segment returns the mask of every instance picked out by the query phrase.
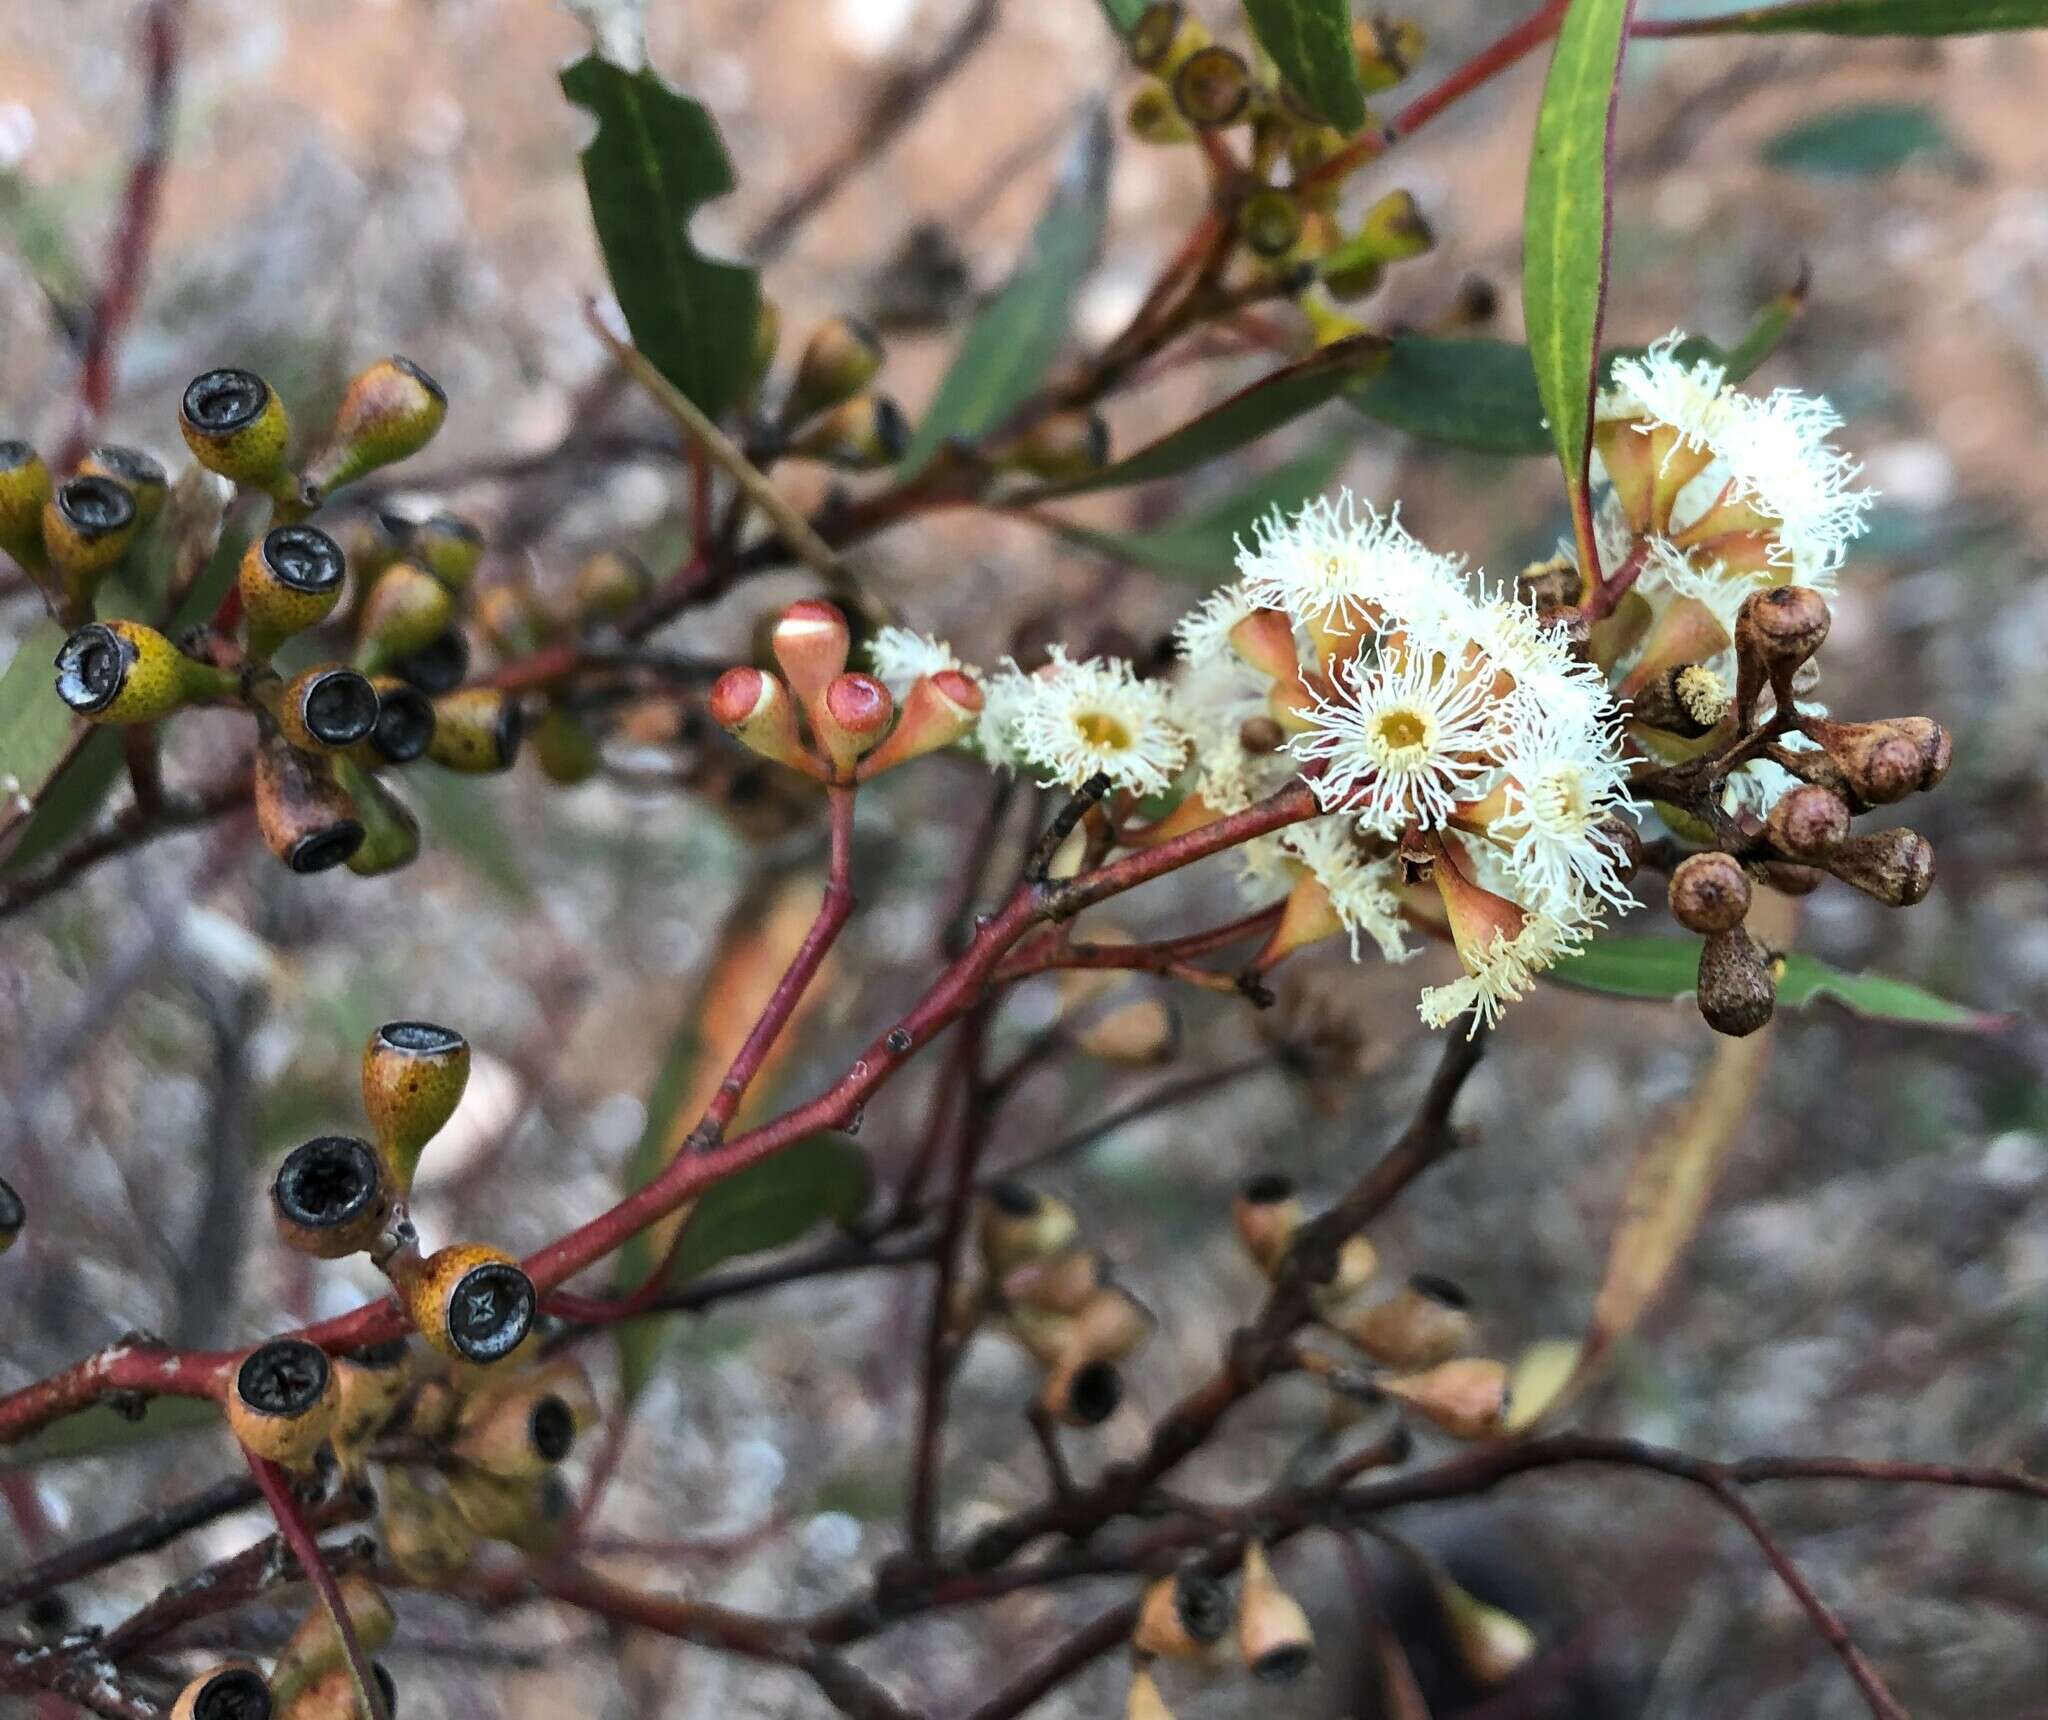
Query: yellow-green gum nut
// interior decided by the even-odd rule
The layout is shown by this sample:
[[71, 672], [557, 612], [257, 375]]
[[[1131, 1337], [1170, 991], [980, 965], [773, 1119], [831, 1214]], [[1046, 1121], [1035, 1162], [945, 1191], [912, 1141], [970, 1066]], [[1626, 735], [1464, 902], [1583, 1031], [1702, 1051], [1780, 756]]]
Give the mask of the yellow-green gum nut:
[[350, 381], [336, 415], [325, 450], [308, 469], [307, 479], [324, 496], [378, 468], [406, 459], [426, 446], [446, 419], [447, 397], [440, 385], [412, 360], [395, 355], [370, 365]]
[[539, 1299], [531, 1280], [512, 1257], [483, 1245], [461, 1244], [442, 1249], [402, 1274], [401, 1295], [416, 1327], [431, 1347], [457, 1360], [482, 1365], [500, 1363], [520, 1347], [531, 1328]]
[[400, 562], [385, 571], [365, 598], [358, 620], [357, 666], [372, 675], [384, 672], [404, 658], [436, 641], [449, 629], [454, 617], [453, 598], [444, 584], [411, 562]]
[[1240, 208], [1238, 216], [1239, 232], [1248, 248], [1257, 256], [1269, 260], [1283, 257], [1294, 248], [1302, 236], [1304, 222], [1301, 204], [1288, 192], [1278, 188], [1265, 188], [1249, 196]]
[[264, 379], [246, 370], [224, 368], [204, 372], [187, 386], [180, 404], [180, 429], [198, 462], [237, 484], [270, 491], [291, 491], [288, 457], [290, 426], [282, 403]]
[[352, 1136], [323, 1135], [299, 1144], [282, 1162], [271, 1186], [273, 1217], [280, 1239], [294, 1250], [320, 1259], [336, 1259], [371, 1249], [390, 1218], [391, 1202], [389, 1178], [371, 1145]]
[[272, 681], [265, 700], [288, 743], [307, 751], [344, 751], [366, 741], [375, 730], [381, 705], [373, 684], [356, 669], [331, 663], [305, 669], [279, 688]]
[[426, 755], [444, 768], [467, 774], [492, 773], [509, 769], [517, 758], [523, 733], [523, 717], [518, 698], [497, 689], [479, 686], [450, 693], [434, 701], [434, 730]]
[[481, 529], [471, 521], [444, 511], [414, 525], [409, 534], [409, 556], [454, 592], [468, 587], [482, 558], [485, 540]]
[[371, 683], [379, 697], [378, 721], [368, 738], [349, 750], [349, 759], [363, 770], [378, 770], [388, 766], [408, 764], [425, 754], [435, 729], [434, 709], [428, 697], [394, 675], [374, 676]]
[[791, 451], [849, 470], [868, 470], [889, 464], [900, 458], [909, 445], [910, 431], [907, 419], [895, 401], [884, 394], [867, 393], [844, 402], [818, 418], [790, 444]]
[[866, 324], [852, 317], [838, 316], [820, 325], [810, 338], [800, 358], [790, 402], [790, 418], [792, 423], [839, 404], [864, 390], [880, 370], [884, 354], [878, 338]]
[[229, 1426], [245, 1449], [269, 1461], [294, 1470], [308, 1468], [332, 1428], [339, 1405], [339, 1382], [325, 1353], [304, 1339], [280, 1338], [258, 1347], [240, 1361], [226, 1391]]
[[26, 1218], [25, 1208], [17, 1192], [4, 1179], [0, 1179], [0, 1253], [6, 1252], [13, 1244], [24, 1226]]
[[0, 439], [0, 548], [28, 571], [39, 570], [45, 563], [42, 536], [43, 510], [51, 495], [52, 485], [48, 470], [34, 446], [21, 439]]
[[362, 1058], [363, 1103], [378, 1146], [392, 1172], [401, 1198], [409, 1191], [423, 1149], [454, 1113], [466, 1088], [472, 1055], [467, 1041], [452, 1029], [421, 1021], [398, 1021], [385, 1024], [372, 1034]]
[[95, 723], [138, 723], [161, 719], [195, 698], [228, 696], [235, 690], [234, 678], [208, 664], [186, 657], [163, 633], [134, 621], [93, 622], [72, 632], [55, 659], [56, 691], [69, 709]]
[[106, 572], [123, 558], [140, 528], [135, 499], [121, 484], [103, 476], [78, 476], [58, 485], [43, 508], [42, 537], [48, 561], [60, 574], [67, 598], [75, 604], [87, 602]]
[[238, 568], [238, 591], [246, 623], [246, 643], [250, 656], [265, 661], [284, 640], [324, 620], [340, 601], [347, 565], [339, 543], [317, 527], [294, 524], [277, 526], [249, 545]]
[[136, 505], [139, 529], [147, 529], [159, 515], [168, 493], [168, 479], [164, 467], [152, 456], [141, 450], [119, 444], [102, 444], [91, 449], [79, 464], [78, 475], [106, 477], [128, 490]]
[[485, 636], [503, 657], [516, 657], [533, 653], [552, 630], [550, 619], [523, 585], [494, 584], [481, 591], [475, 601], [476, 620]]
[[532, 743], [535, 758], [544, 774], [552, 781], [565, 786], [573, 786], [588, 781], [597, 771], [600, 760], [597, 738], [579, 716], [553, 705], [534, 728]]
[[637, 556], [618, 548], [596, 552], [579, 566], [572, 589], [572, 603], [575, 614], [584, 621], [617, 621], [645, 599], [652, 588], [652, 576]]
[[375, 876], [399, 870], [416, 859], [422, 847], [419, 820], [395, 791], [345, 758], [337, 762], [337, 777], [353, 802], [364, 831], [363, 841], [345, 864], [358, 876]]

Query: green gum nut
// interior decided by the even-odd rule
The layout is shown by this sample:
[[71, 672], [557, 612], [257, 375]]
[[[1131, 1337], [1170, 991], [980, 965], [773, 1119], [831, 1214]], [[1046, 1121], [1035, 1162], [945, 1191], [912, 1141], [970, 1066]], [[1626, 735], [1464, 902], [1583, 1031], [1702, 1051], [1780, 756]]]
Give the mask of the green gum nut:
[[336, 763], [337, 778], [350, 797], [365, 831], [363, 841], [345, 864], [358, 876], [376, 876], [402, 869], [416, 859], [421, 849], [421, 831], [417, 817], [393, 789], [345, 758]]
[[532, 741], [536, 762], [551, 781], [563, 786], [574, 786], [587, 781], [596, 774], [600, 761], [598, 741], [588, 726], [577, 714], [552, 705], [534, 729]]
[[408, 534], [410, 557], [454, 592], [468, 587], [482, 558], [485, 542], [482, 530], [474, 523], [452, 513], [439, 512], [413, 526]]
[[395, 355], [372, 364], [350, 381], [330, 431], [326, 448], [308, 470], [307, 480], [322, 497], [379, 468], [405, 459], [426, 446], [446, 419], [447, 397], [440, 385], [412, 360]]
[[299, 501], [299, 486], [292, 480], [288, 460], [290, 425], [281, 401], [263, 378], [243, 369], [223, 368], [205, 372], [188, 385], [180, 401], [180, 427], [189, 448], [202, 465], [237, 484], [267, 492], [282, 501]]
[[164, 467], [152, 456], [141, 450], [119, 444], [102, 444], [90, 450], [79, 464], [78, 475], [103, 477], [119, 484], [129, 492], [135, 503], [139, 528], [146, 530], [160, 514], [168, 493], [168, 479]]
[[164, 634], [137, 622], [120, 620], [89, 623], [68, 636], [55, 661], [57, 694], [72, 711], [96, 724], [131, 724], [159, 720], [197, 699], [231, 696], [237, 688], [234, 676], [183, 654]]
[[60, 575], [69, 610], [90, 614], [90, 602], [105, 574], [121, 561], [138, 533], [140, 520], [134, 496], [120, 484], [104, 476], [76, 476], [56, 487], [42, 511], [42, 536], [47, 559]]
[[297, 524], [275, 527], [248, 547], [238, 569], [238, 590], [246, 622], [246, 644], [250, 657], [266, 661], [281, 643], [327, 618], [341, 597], [346, 568], [344, 554], [335, 540], [319, 528]]
[[0, 439], [0, 547], [27, 571], [38, 571], [46, 565], [42, 532], [43, 509], [50, 499], [53, 487], [48, 470], [34, 446], [21, 439]]
[[445, 1125], [460, 1103], [469, 1075], [471, 1055], [467, 1041], [452, 1029], [419, 1020], [385, 1023], [372, 1034], [362, 1059], [362, 1087], [365, 1112], [402, 1199], [408, 1192], [425, 1146]]
[[387, 570], [372, 588], [363, 603], [358, 622], [357, 666], [371, 676], [395, 669], [399, 662], [439, 640], [454, 620], [454, 604], [447, 587], [422, 568], [403, 560]]
[[495, 688], [475, 687], [448, 694], [434, 701], [434, 731], [426, 755], [444, 768], [466, 774], [487, 774], [509, 769], [516, 760], [524, 731], [523, 714], [518, 700]]

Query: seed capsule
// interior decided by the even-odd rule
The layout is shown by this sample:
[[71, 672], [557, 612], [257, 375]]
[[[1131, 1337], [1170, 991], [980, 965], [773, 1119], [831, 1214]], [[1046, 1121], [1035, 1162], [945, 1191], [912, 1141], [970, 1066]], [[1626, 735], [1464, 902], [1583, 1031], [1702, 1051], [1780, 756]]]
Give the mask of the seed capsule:
[[280, 734], [260, 740], [255, 756], [254, 795], [259, 828], [269, 849], [295, 873], [314, 874], [342, 864], [358, 850], [366, 832], [352, 801], [337, 780], [327, 759], [291, 746]]
[[392, 666], [393, 672], [408, 684], [430, 697], [453, 691], [467, 678], [470, 661], [468, 637], [460, 625], [454, 625], [423, 647], [397, 660]]
[[502, 1361], [517, 1349], [531, 1330], [538, 1299], [532, 1282], [512, 1257], [482, 1245], [466, 1244], [447, 1247], [402, 1273], [400, 1291], [416, 1327], [431, 1346], [460, 1361], [488, 1364]]
[[327, 450], [308, 468], [308, 480], [324, 496], [378, 468], [410, 457], [430, 441], [445, 419], [448, 397], [437, 382], [409, 358], [394, 356], [369, 366], [350, 381], [329, 433]]
[[88, 452], [79, 465], [78, 475], [102, 477], [118, 484], [128, 492], [135, 503], [138, 527], [145, 530], [159, 516], [168, 492], [168, 477], [161, 463], [144, 451], [118, 444], [101, 444]]
[[121, 484], [102, 476], [78, 476], [60, 484], [42, 509], [42, 537], [49, 561], [61, 577], [67, 598], [74, 604], [87, 602], [105, 573], [122, 559], [141, 527], [135, 498]]
[[1234, 1611], [1224, 1586], [1192, 1564], [1151, 1584], [1143, 1597], [1138, 1625], [1130, 1642], [1138, 1654], [1181, 1659], [1205, 1659], [1211, 1657], [1230, 1628]]
[[338, 1382], [326, 1355], [317, 1346], [298, 1338], [276, 1339], [249, 1353], [238, 1367], [227, 1400], [229, 1426], [243, 1447], [257, 1456], [292, 1470], [306, 1470], [332, 1429], [339, 1404]]
[[1157, 146], [1170, 146], [1186, 143], [1192, 139], [1194, 133], [1179, 113], [1168, 90], [1157, 83], [1147, 81], [1132, 92], [1126, 111], [1126, 127], [1140, 142]]
[[1247, 198], [1238, 211], [1238, 230], [1246, 245], [1256, 256], [1270, 261], [1283, 257], [1293, 250], [1303, 236], [1304, 212], [1298, 200], [1285, 190], [1267, 187]]
[[1263, 1547], [1255, 1541], [1248, 1544], [1242, 1563], [1237, 1628], [1240, 1655], [1253, 1678], [1260, 1683], [1291, 1682], [1308, 1669], [1314, 1654], [1314, 1638], [1303, 1609], [1277, 1581]]
[[572, 610], [584, 622], [620, 620], [646, 599], [653, 587], [652, 575], [639, 559], [625, 550], [609, 549], [590, 556], [579, 567], [572, 588]]
[[1696, 1001], [1701, 1016], [1714, 1031], [1733, 1037], [1744, 1037], [1767, 1024], [1775, 1008], [1775, 984], [1768, 955], [1748, 930], [1738, 925], [1711, 933], [1703, 944], [1699, 960]]
[[42, 533], [43, 512], [54, 488], [47, 468], [36, 449], [23, 439], [0, 439], [0, 547], [26, 570], [34, 573], [46, 564]]
[[1474, 1326], [1469, 1302], [1461, 1288], [1447, 1279], [1425, 1274], [1416, 1276], [1392, 1298], [1372, 1305], [1342, 1325], [1345, 1335], [1376, 1361], [1407, 1372], [1429, 1368], [1454, 1358], [1471, 1344]]
[[431, 742], [435, 727], [434, 706], [424, 694], [393, 676], [373, 677], [371, 683], [379, 698], [377, 723], [366, 740], [358, 745], [350, 756], [365, 768], [406, 764], [423, 755]]
[[999, 1278], [1020, 1264], [1054, 1255], [1076, 1241], [1080, 1230], [1072, 1207], [1056, 1197], [1043, 1195], [1020, 1182], [1005, 1180], [992, 1185], [983, 1201], [978, 1232], [979, 1249], [986, 1268]]
[[[332, 1670], [346, 1667], [347, 1650], [331, 1613], [320, 1603], [299, 1623], [275, 1662], [270, 1682], [271, 1695], [279, 1706], [288, 1704]], [[396, 1629], [396, 1618], [386, 1597], [368, 1577], [353, 1571], [336, 1579], [343, 1609], [362, 1652], [372, 1655], [391, 1641]]]
[[287, 742], [306, 751], [341, 751], [368, 739], [376, 728], [381, 703], [374, 687], [359, 671], [331, 663], [301, 671], [277, 693], [274, 713]]
[[867, 388], [882, 367], [884, 352], [873, 330], [857, 319], [840, 315], [821, 324], [809, 339], [799, 360], [786, 415], [788, 423], [801, 423], [816, 413], [838, 406]]
[[357, 666], [371, 675], [393, 670], [402, 660], [433, 644], [448, 631], [454, 620], [454, 602], [446, 586], [424, 570], [408, 562], [400, 562], [385, 571], [364, 601], [358, 620]]
[[1935, 854], [1929, 841], [1909, 829], [1898, 828], [1849, 837], [1826, 858], [1825, 869], [1857, 889], [1890, 906], [1912, 906], [1923, 900], [1931, 889], [1935, 876]]
[[434, 727], [426, 755], [444, 768], [470, 774], [502, 772], [516, 763], [524, 728], [523, 713], [518, 698], [495, 688], [478, 686], [449, 693], [434, 701]]
[[1674, 917], [1689, 930], [1702, 933], [1722, 932], [1741, 924], [1751, 904], [1751, 886], [1741, 863], [1726, 853], [1704, 852], [1687, 856], [1673, 871], [1667, 892]]
[[1126, 1702], [1125, 1720], [1174, 1720], [1172, 1712], [1166, 1704], [1150, 1671], [1141, 1665], [1133, 1668]]
[[1124, 1388], [1119, 1371], [1109, 1361], [1073, 1359], [1049, 1370], [1038, 1400], [1040, 1408], [1063, 1425], [1087, 1429], [1103, 1424], [1121, 1404]]
[[247, 370], [224, 368], [203, 373], [189, 384], [180, 403], [180, 429], [199, 463], [235, 483], [279, 494], [293, 494], [287, 459], [290, 428], [282, 403], [264, 380]]
[[1240, 54], [1214, 43], [1190, 53], [1171, 77], [1170, 87], [1178, 110], [1196, 129], [1219, 129], [1238, 122], [1249, 109], [1253, 89], [1249, 68]]
[[1128, 41], [1132, 58], [1139, 67], [1161, 79], [1169, 81], [1190, 54], [1208, 45], [1211, 39], [1205, 26], [1178, 0], [1160, 0], [1145, 7], [1130, 30]]
[[275, 527], [250, 546], [239, 565], [237, 584], [246, 623], [249, 655], [266, 661], [283, 641], [327, 618], [340, 599], [347, 565], [340, 546], [324, 531], [304, 524]]
[[184, 654], [162, 633], [134, 621], [93, 622], [71, 633], [55, 659], [57, 694], [70, 709], [96, 723], [146, 723], [167, 716], [196, 699], [232, 696], [236, 678]]
[[423, 1149], [455, 1113], [466, 1087], [472, 1059], [468, 1042], [454, 1030], [424, 1021], [397, 1021], [384, 1024], [373, 1033], [363, 1053], [361, 1076], [363, 1103], [381, 1154], [393, 1174], [396, 1199], [407, 1196]]
[[532, 743], [535, 760], [549, 780], [565, 787], [580, 785], [595, 776], [602, 762], [597, 736], [579, 714], [552, 703], [534, 729]]
[[236, 1664], [216, 1668], [192, 1680], [180, 1693], [171, 1710], [171, 1720], [271, 1720], [274, 1707], [273, 1696], [261, 1672], [252, 1665]]
[[367, 1447], [388, 1429], [413, 1382], [410, 1343], [402, 1338], [332, 1362], [339, 1381], [339, 1403], [331, 1441], [345, 1473], [358, 1477], [363, 1472]]
[[312, 1138], [292, 1151], [279, 1168], [272, 1190], [277, 1229], [288, 1246], [318, 1258], [337, 1259], [370, 1248], [389, 1219], [392, 1193], [377, 1156], [368, 1143], [354, 1137], [331, 1135]]
[[908, 450], [911, 427], [897, 403], [886, 395], [867, 392], [844, 402], [814, 419], [802, 432], [789, 440], [788, 452], [852, 471], [874, 470], [894, 463]]
[[483, 532], [476, 524], [453, 513], [439, 512], [412, 526], [408, 534], [408, 554], [452, 591], [460, 592], [470, 585], [485, 549]]
[[443, 1584], [467, 1567], [475, 1551], [475, 1535], [446, 1492], [437, 1485], [426, 1485], [398, 1465], [386, 1467], [380, 1489], [380, 1530], [392, 1563], [408, 1580], [430, 1587]]
[[565, 1460], [574, 1446], [577, 1430], [576, 1416], [566, 1397], [547, 1389], [544, 1380], [533, 1389], [494, 1397], [481, 1415], [466, 1420], [453, 1448], [458, 1457], [493, 1476], [509, 1479], [532, 1479], [544, 1474]]
[[1280, 1173], [1262, 1173], [1243, 1183], [1233, 1204], [1233, 1222], [1240, 1241], [1259, 1270], [1269, 1278], [1276, 1272], [1303, 1220], [1304, 1212], [1294, 1180]]
[[1504, 1363], [1488, 1359], [1470, 1358], [1447, 1361], [1421, 1372], [1383, 1379], [1376, 1382], [1385, 1394], [1405, 1404], [1454, 1437], [1472, 1439], [1498, 1432], [1508, 1407], [1509, 1370]]

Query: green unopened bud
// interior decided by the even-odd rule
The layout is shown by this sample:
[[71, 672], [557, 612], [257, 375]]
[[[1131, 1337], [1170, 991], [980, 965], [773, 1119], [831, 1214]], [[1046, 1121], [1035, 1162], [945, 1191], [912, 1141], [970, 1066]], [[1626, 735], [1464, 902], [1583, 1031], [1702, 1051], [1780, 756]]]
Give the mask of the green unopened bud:
[[360, 876], [376, 876], [402, 869], [418, 857], [422, 844], [419, 820], [402, 798], [387, 783], [344, 758], [336, 764], [337, 779], [349, 795], [364, 830], [363, 841], [346, 863], [351, 871]]
[[42, 534], [43, 511], [53, 488], [48, 470], [37, 450], [25, 440], [0, 440], [0, 547], [25, 570], [35, 573], [46, 565]]
[[117, 444], [102, 444], [91, 449], [80, 463], [77, 475], [105, 477], [119, 484], [128, 491], [135, 503], [139, 529], [147, 529], [160, 514], [168, 493], [168, 480], [164, 467], [152, 456], [141, 450]]
[[550, 707], [534, 729], [532, 743], [535, 758], [543, 773], [552, 781], [564, 786], [574, 786], [585, 782], [595, 775], [600, 765], [600, 751], [596, 736], [580, 716], [557, 705]]
[[517, 699], [498, 689], [477, 686], [448, 694], [434, 701], [435, 725], [426, 756], [447, 769], [469, 774], [492, 773], [509, 769], [517, 758], [523, 731], [523, 716]]
[[394, 356], [374, 363], [351, 379], [338, 409], [324, 452], [309, 466], [306, 477], [323, 497], [377, 469], [409, 457], [424, 447], [442, 426], [447, 410], [447, 395], [433, 378], [408, 358]]
[[578, 569], [572, 588], [573, 611], [582, 622], [617, 622], [644, 601], [653, 588], [653, 577], [638, 557], [622, 549], [606, 549], [587, 558]]
[[407, 557], [427, 570], [451, 590], [458, 592], [468, 587], [482, 558], [485, 545], [482, 529], [469, 520], [448, 512], [439, 512], [412, 526], [407, 535]]
[[909, 447], [910, 433], [907, 421], [896, 403], [885, 395], [863, 393], [813, 420], [789, 445], [789, 452], [849, 470], [871, 470], [895, 463]]
[[124, 724], [156, 721], [197, 700], [233, 697], [237, 684], [234, 676], [182, 653], [162, 632], [132, 621], [93, 622], [72, 632], [56, 657], [56, 691], [68, 708], [95, 723]]
[[401, 660], [437, 641], [449, 629], [454, 617], [454, 604], [448, 589], [430, 574], [409, 562], [400, 562], [384, 572], [363, 602], [358, 619], [357, 666], [372, 675], [394, 669]]
[[881, 368], [884, 353], [874, 332], [859, 320], [841, 315], [824, 322], [812, 335], [800, 359], [787, 410], [788, 422], [799, 424], [819, 412], [835, 407], [866, 389]]

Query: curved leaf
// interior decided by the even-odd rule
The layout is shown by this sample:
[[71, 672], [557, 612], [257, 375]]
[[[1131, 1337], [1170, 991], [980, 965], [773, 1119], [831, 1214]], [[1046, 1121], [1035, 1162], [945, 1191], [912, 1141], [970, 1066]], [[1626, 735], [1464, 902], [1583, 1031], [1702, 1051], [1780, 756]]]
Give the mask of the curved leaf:
[[1302, 102], [1324, 120], [1349, 134], [1365, 124], [1366, 108], [1353, 38], [1348, 0], [1243, 0], [1244, 11], [1254, 36]]
[[1905, 35], [1931, 37], [2019, 30], [2048, 25], [2048, 0], [1790, 0], [1783, 4], [1747, 7], [1737, 11], [1698, 18], [1659, 20], [1642, 28], [1641, 33], [1662, 36], [1802, 32], [1855, 36]]
[[633, 73], [593, 53], [570, 64], [559, 76], [565, 95], [594, 116], [598, 128], [581, 159], [592, 217], [615, 295], [637, 348], [705, 414], [715, 417], [737, 396], [750, 370], [760, 294], [753, 269], [708, 259], [691, 244], [687, 227], [700, 205], [730, 193], [735, 183], [728, 158], [708, 113], [647, 68]]
[[26, 818], [47, 784], [76, 749], [84, 726], [56, 695], [53, 664], [68, 631], [54, 619], [45, 619], [26, 632], [0, 680], [0, 841], [4, 841]]

